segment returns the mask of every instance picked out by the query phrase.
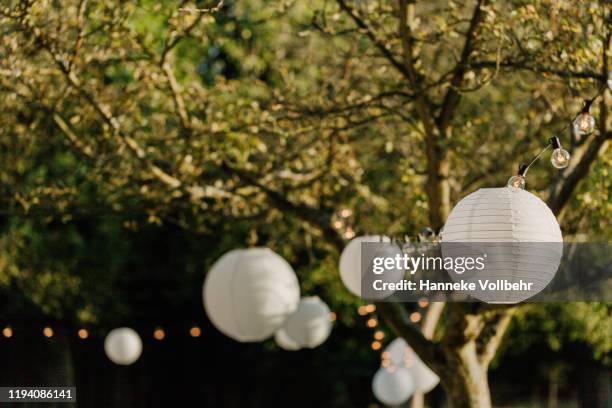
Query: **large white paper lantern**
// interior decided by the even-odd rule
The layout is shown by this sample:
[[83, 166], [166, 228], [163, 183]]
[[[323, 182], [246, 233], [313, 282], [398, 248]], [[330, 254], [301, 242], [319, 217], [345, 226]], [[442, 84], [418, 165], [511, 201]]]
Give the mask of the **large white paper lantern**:
[[[357, 237], [350, 241], [342, 252], [339, 261], [339, 267], [341, 279], [347, 289], [357, 296], [372, 300], [379, 300], [390, 296], [394, 292], [389, 290], [379, 291], [375, 291], [372, 286], [373, 280], [380, 280], [386, 283], [393, 282], [399, 282], [404, 276], [404, 271], [400, 269], [385, 270], [383, 274], [377, 275], [372, 272], [372, 262], [375, 257], [390, 258], [403, 254], [400, 247], [394, 243], [392, 243], [388, 237], [377, 235], [369, 235]], [[362, 243], [377, 244], [369, 247], [371, 250], [364, 256], [369, 259], [362, 259]], [[368, 266], [368, 270], [362, 270], [362, 263]]]
[[289, 316], [283, 326], [283, 328], [288, 337], [301, 347], [308, 348], [315, 348], [324, 342], [329, 337], [332, 327], [332, 323], [329, 317], [330, 311], [327, 305], [317, 296], [305, 297], [301, 299], [297, 309], [293, 314]]
[[286, 332], [282, 327], [275, 332], [274, 338], [277, 345], [283, 349], [289, 351], [296, 351], [301, 349], [301, 345], [288, 336]]
[[408, 369], [411, 375], [414, 385], [415, 392], [427, 393], [437, 386], [440, 380], [438, 376], [425, 364], [403, 338], [397, 338], [390, 343], [385, 350], [387, 353], [392, 366], [400, 367], [404, 367]]
[[[480, 189], [461, 200], [450, 213], [443, 230], [442, 243], [442, 256], [454, 258], [486, 255], [483, 271], [461, 274], [449, 271], [451, 278], [456, 281], [475, 282], [477, 289], [468, 293], [474, 297], [490, 303], [515, 303], [526, 299], [542, 291], [555, 275], [563, 252], [561, 231], [554, 215], [545, 203], [536, 196], [524, 190], [510, 187]], [[499, 290], [481, 289], [480, 283], [489, 283], [506, 281], [512, 284], [521, 282], [532, 283], [530, 290]]]
[[113, 363], [120, 365], [130, 365], [138, 360], [142, 352], [142, 342], [140, 337], [137, 332], [130, 328], [126, 327], [113, 329], [106, 337], [104, 343], [104, 349], [107, 356]]
[[387, 405], [394, 406], [402, 404], [408, 400], [414, 391], [414, 386], [412, 377], [408, 369], [401, 367], [391, 367], [387, 368], [380, 368], [376, 373], [372, 382], [372, 389], [375, 396], [379, 401]]
[[268, 248], [252, 248], [229, 251], [216, 261], [208, 273], [203, 288], [203, 297], [206, 313], [216, 328], [229, 337], [242, 342], [261, 341], [271, 336], [296, 309], [300, 298], [300, 292], [298, 280], [291, 266], [281, 257]]

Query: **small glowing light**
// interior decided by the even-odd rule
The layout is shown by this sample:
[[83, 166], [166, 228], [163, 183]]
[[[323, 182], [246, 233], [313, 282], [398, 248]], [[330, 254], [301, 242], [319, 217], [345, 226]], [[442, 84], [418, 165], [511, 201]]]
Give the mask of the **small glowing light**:
[[381, 347], [382, 346], [380, 342], [378, 341], [374, 341], [373, 343], [372, 341], [371, 348], [374, 350], [379, 350]]
[[569, 152], [561, 148], [556, 148], [553, 152], [551, 156], [551, 163], [555, 168], [560, 169], [566, 168], [569, 164], [570, 160], [570, 156]]
[[341, 217], [346, 218], [350, 217], [353, 213], [351, 209], [345, 208], [346, 209], [342, 209], [340, 213]]
[[336, 321], [337, 317], [336, 313], [334, 312], [330, 312], [329, 315], [329, 320], [333, 322], [334, 321]]
[[87, 330], [85, 329], [81, 329], [79, 330], [78, 331], [78, 337], [82, 339], [87, 339], [89, 336], [89, 334]]
[[429, 303], [428, 299], [424, 298], [423, 298], [418, 301], [418, 306], [422, 308], [428, 307]]
[[581, 112], [576, 118], [573, 123], [574, 129], [576, 134], [580, 136], [587, 135], [593, 131], [595, 127], [595, 120], [593, 116], [588, 112]]
[[376, 327], [377, 323], [377, 320], [374, 318], [369, 318], [367, 322], [367, 326], [371, 328]]
[[341, 229], [343, 226], [344, 225], [343, 222], [338, 220], [333, 223], [334, 228], [337, 229]]
[[201, 334], [201, 329], [197, 326], [192, 326], [189, 331], [191, 337], [199, 337]]
[[154, 331], [153, 336], [156, 340], [163, 340], [165, 337], [165, 333], [163, 329], [159, 328]]
[[410, 318], [411, 322], [416, 323], [420, 321], [421, 319], [421, 314], [418, 312], [414, 312], [410, 314]]
[[4, 337], [8, 338], [12, 337], [13, 333], [12, 328], [8, 326], [3, 329], [2, 333]]
[[351, 227], [349, 225], [346, 230], [344, 234], [344, 237], [347, 239], [352, 239], [355, 235], [355, 233]]
[[391, 356], [389, 352], [387, 351], [385, 351], [381, 353], [381, 358], [384, 360], [390, 360], [390, 356]]
[[384, 332], [380, 331], [376, 331], [374, 335], [375, 340], [382, 340], [384, 337]]
[[524, 189], [525, 187], [525, 179], [523, 176], [519, 175], [515, 175], [510, 178], [507, 183], [507, 186], [519, 189]]
[[51, 338], [54, 334], [54, 333], [51, 327], [45, 327], [43, 330], [43, 335], [48, 338]]
[[367, 314], [367, 307], [365, 306], [359, 306], [358, 310], [357, 310], [359, 315], [363, 316]]
[[366, 311], [369, 313], [371, 313], [375, 311], [376, 310], [376, 306], [372, 304], [371, 304], [364, 306], [366, 307]]

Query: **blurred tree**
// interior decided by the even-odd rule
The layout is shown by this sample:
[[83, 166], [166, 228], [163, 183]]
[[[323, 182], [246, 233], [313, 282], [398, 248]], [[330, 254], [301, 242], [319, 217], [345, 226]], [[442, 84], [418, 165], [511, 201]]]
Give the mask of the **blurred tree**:
[[[455, 200], [482, 185], [503, 185], [522, 155], [530, 155], [549, 137], [557, 134], [580, 107], [581, 97], [590, 96], [609, 78], [610, 8], [604, 1], [579, 4], [566, 0], [417, 2], [411, 1], [240, 1], [209, 5], [184, 1], [164, 2], [9, 0], [0, 8], [2, 36], [0, 58], [2, 189], [2, 204], [8, 214], [34, 217], [45, 223], [75, 223], [80, 212], [109, 211], [122, 217], [127, 228], [170, 222], [195, 231], [205, 231], [215, 224], [243, 223], [250, 226], [243, 242], [269, 244], [290, 258], [305, 257], [314, 265], [306, 285], [321, 285], [330, 279], [316, 270], [328, 271], [345, 239], [332, 222], [340, 208], [353, 208], [356, 232], [383, 231], [388, 235], [412, 235], [424, 223], [439, 230]], [[432, 341], [407, 319], [403, 305], [379, 305], [386, 323], [405, 339], [439, 375], [454, 407], [491, 407], [487, 370], [516, 308], [457, 304], [436, 307], [445, 317]], [[606, 148], [611, 135], [607, 91], [594, 108], [599, 130], [587, 138], [571, 137], [572, 165], [558, 174], [545, 165], [532, 170], [529, 186], [546, 199], [568, 233], [586, 233], [609, 238], [609, 166], [612, 159]], [[3, 277], [27, 269], [33, 259], [1, 262]], [[7, 243], [7, 253], [19, 253], [16, 240]]]

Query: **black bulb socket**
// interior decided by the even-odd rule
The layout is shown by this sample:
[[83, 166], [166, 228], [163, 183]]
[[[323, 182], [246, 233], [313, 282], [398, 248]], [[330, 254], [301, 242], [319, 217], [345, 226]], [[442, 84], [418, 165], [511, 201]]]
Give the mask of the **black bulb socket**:
[[557, 149], [561, 148], [561, 144], [559, 138], [557, 137], [553, 137], [549, 139], [549, 142], [553, 149]]

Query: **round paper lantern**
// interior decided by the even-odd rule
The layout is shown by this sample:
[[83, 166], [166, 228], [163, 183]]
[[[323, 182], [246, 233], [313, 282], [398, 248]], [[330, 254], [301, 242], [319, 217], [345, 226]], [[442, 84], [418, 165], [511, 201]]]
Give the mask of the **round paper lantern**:
[[440, 380], [438, 376], [425, 364], [403, 338], [397, 338], [388, 345], [385, 351], [389, 353], [389, 359], [393, 366], [408, 368], [414, 384], [414, 388], [416, 392], [427, 393], [437, 386]]
[[107, 356], [113, 363], [120, 365], [130, 365], [138, 360], [142, 352], [142, 342], [140, 337], [137, 332], [130, 328], [126, 327], [113, 329], [106, 337], [104, 343], [104, 349]]
[[283, 327], [288, 337], [301, 347], [310, 348], [315, 348], [324, 342], [329, 337], [332, 327], [332, 323], [329, 317], [330, 311], [327, 305], [317, 296], [305, 297], [301, 299], [297, 309], [293, 314], [288, 317]]
[[252, 248], [229, 251], [216, 261], [208, 273], [203, 286], [203, 299], [206, 312], [214, 326], [227, 336], [242, 342], [261, 341], [269, 337], [281, 326], [288, 316], [296, 310], [300, 295], [298, 280], [291, 266], [281, 257], [268, 248]]
[[[373, 300], [379, 300], [389, 296], [394, 293], [388, 290], [382, 291], [375, 290], [372, 285], [375, 280], [380, 280], [384, 282], [399, 282], [404, 276], [404, 271], [400, 269], [385, 270], [382, 274], [374, 274], [372, 268], [372, 263], [375, 257], [391, 258], [402, 254], [400, 247], [394, 243], [391, 243], [390, 238], [377, 235], [363, 236], [355, 238], [349, 242], [342, 252], [339, 262], [339, 268], [342, 281], [347, 289], [357, 296]], [[364, 265], [369, 265], [368, 270], [362, 271], [362, 243], [368, 243], [373, 245], [367, 247], [368, 251], [363, 255], [369, 259], [364, 259]]]
[[275, 332], [274, 338], [277, 345], [283, 349], [289, 351], [296, 351], [302, 348], [300, 347], [302, 346], [288, 336], [285, 330], [282, 328]]
[[379, 401], [387, 405], [394, 406], [399, 405], [408, 400], [414, 391], [414, 384], [410, 372], [405, 367], [390, 368], [380, 368], [374, 376], [372, 384], [372, 389], [375, 396]]
[[[442, 256], [456, 259], [468, 256], [482, 256], [486, 254], [483, 270], [462, 273], [448, 271], [453, 280], [475, 283], [477, 289], [469, 292], [473, 297], [491, 303], [515, 303], [533, 296], [543, 290], [555, 275], [562, 255], [562, 235], [557, 220], [546, 204], [536, 196], [524, 190], [510, 187], [480, 189], [461, 200], [452, 211], [444, 227], [442, 239]], [[512, 290], [503, 290], [507, 286], [505, 282], [509, 284], [530, 283], [529, 289]], [[481, 287], [481, 283], [487, 285], [485, 289]], [[488, 286], [499, 284], [505, 286]]]

